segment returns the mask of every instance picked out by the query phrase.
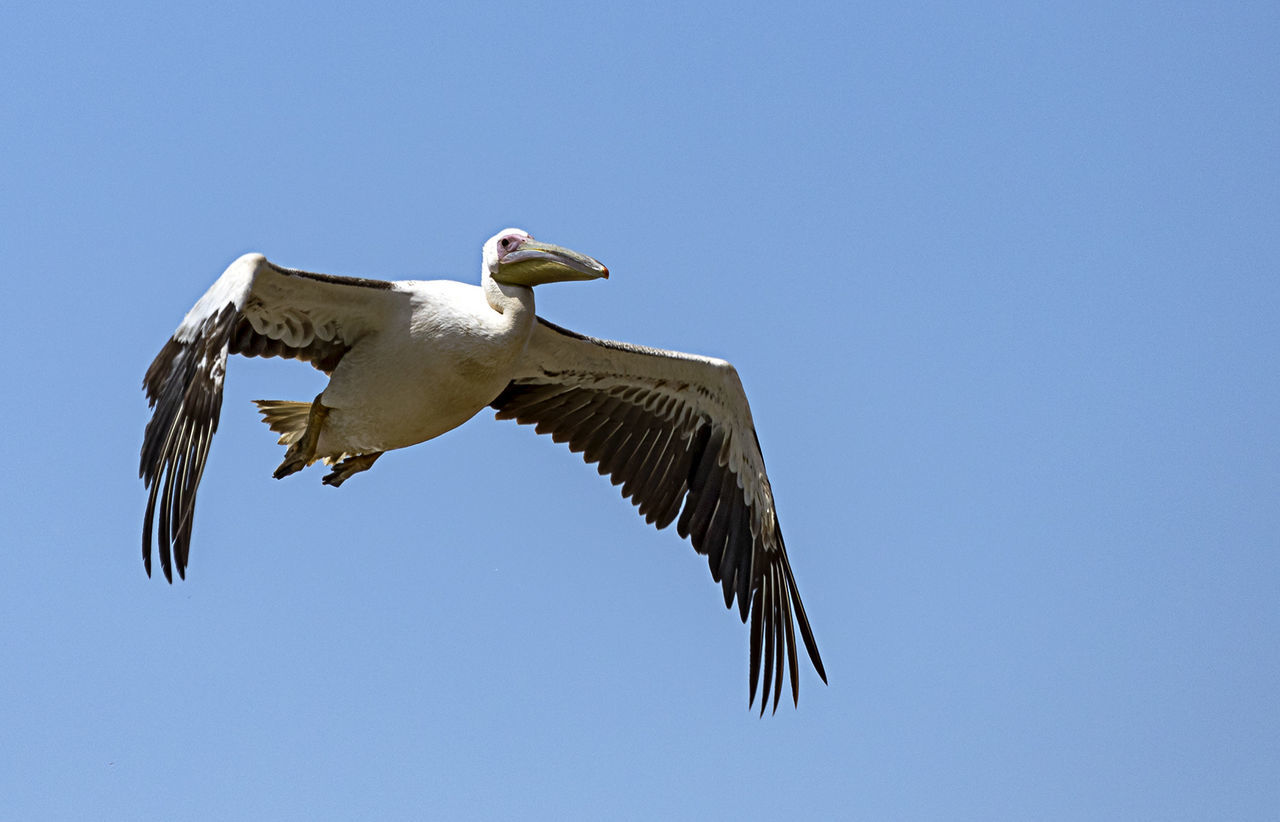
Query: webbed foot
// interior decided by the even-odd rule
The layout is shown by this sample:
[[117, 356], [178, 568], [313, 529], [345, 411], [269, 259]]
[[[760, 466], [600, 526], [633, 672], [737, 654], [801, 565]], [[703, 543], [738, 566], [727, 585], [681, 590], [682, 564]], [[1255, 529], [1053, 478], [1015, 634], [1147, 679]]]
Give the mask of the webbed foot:
[[369, 469], [383, 452], [374, 452], [372, 453], [346, 458], [336, 465], [331, 472], [322, 479], [323, 484], [338, 487], [348, 478], [352, 475]]

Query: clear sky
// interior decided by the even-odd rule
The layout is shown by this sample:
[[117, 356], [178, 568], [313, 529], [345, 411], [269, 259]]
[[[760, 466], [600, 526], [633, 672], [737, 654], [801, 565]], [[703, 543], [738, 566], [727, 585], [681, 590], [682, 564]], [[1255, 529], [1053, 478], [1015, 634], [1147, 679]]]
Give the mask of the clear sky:
[[[1275, 819], [1280, 796], [1280, 13], [1276, 2], [1212, 4], [737, 4], [407, 5], [253, 4], [7, 4], [0, 16], [0, 243], [4, 257], [3, 547], [0, 562], [0, 817], [8, 819], [466, 818]], [[563, 447], [487, 413], [434, 442], [391, 454], [339, 490], [321, 486], [318, 467], [280, 482], [270, 476], [283, 454], [249, 400], [312, 398], [324, 378], [296, 362], [232, 360], [219, 432], [201, 490], [188, 581], [171, 586], [143, 574], [139, 543], [145, 497], [136, 462], [148, 411], [139, 385], [147, 365], [200, 294], [236, 255], [259, 250], [283, 265], [368, 277], [477, 279], [482, 241], [509, 224], [600, 258], [612, 279], [541, 288], [539, 313], [583, 333], [720, 356], [737, 364], [749, 394], [798, 580], [831, 680], [802, 671], [800, 705], [760, 719], [747, 711], [747, 634], [687, 542], [646, 526], [615, 489]]]

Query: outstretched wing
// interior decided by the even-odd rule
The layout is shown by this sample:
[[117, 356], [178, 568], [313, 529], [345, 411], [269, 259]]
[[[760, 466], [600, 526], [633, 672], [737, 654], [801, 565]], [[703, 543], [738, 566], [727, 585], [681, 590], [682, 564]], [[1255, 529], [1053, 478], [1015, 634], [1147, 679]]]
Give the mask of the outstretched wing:
[[188, 560], [196, 494], [220, 412], [227, 355], [272, 356], [301, 359], [328, 374], [357, 339], [378, 327], [403, 296], [390, 282], [316, 274], [278, 267], [256, 253], [239, 257], [196, 303], [148, 369], [143, 384], [153, 415], [145, 429], [139, 472], [149, 492], [142, 538], [142, 551], [147, 574], [151, 573], [151, 542], [158, 513], [159, 554], [164, 575], [171, 583], [173, 563], [182, 577]]
[[744, 624], [750, 615], [750, 700], [754, 703], [757, 686], [762, 681], [762, 714], [773, 682], [776, 711], [787, 659], [793, 699], [797, 703], [799, 687], [793, 613], [811, 661], [825, 683], [825, 672], [790, 568], [748, 402], [734, 367], [725, 361], [592, 338], [570, 332], [539, 318], [515, 378], [492, 403], [499, 418], [525, 423], [580, 452], [629, 497], [649, 523], [663, 529], [679, 516], [676, 530], [707, 558], [713, 579], [721, 583], [727, 608], [735, 598]]

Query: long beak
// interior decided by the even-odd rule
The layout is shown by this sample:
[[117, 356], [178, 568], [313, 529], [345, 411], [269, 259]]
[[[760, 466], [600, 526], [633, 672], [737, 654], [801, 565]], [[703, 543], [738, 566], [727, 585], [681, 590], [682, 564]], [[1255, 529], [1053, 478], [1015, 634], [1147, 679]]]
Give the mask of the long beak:
[[507, 255], [499, 265], [499, 270], [493, 275], [495, 280], [509, 284], [531, 286], [552, 282], [589, 280], [609, 277], [608, 269], [595, 259], [566, 248], [529, 239], [524, 242], [517, 250]]

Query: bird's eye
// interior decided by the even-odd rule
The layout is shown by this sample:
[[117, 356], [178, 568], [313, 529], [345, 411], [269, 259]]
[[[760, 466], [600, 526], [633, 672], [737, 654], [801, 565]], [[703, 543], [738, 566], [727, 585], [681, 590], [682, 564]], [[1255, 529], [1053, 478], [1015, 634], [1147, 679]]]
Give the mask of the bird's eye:
[[497, 242], [498, 253], [500, 258], [504, 257], [508, 254], [517, 250], [522, 246], [527, 237], [516, 233], [511, 233], [499, 238]]
[[503, 262], [507, 260], [508, 256], [517, 252], [524, 247], [525, 243], [533, 238], [526, 233], [517, 229], [509, 229], [495, 235], [486, 242], [486, 249], [491, 248], [495, 254], [497, 262]]

